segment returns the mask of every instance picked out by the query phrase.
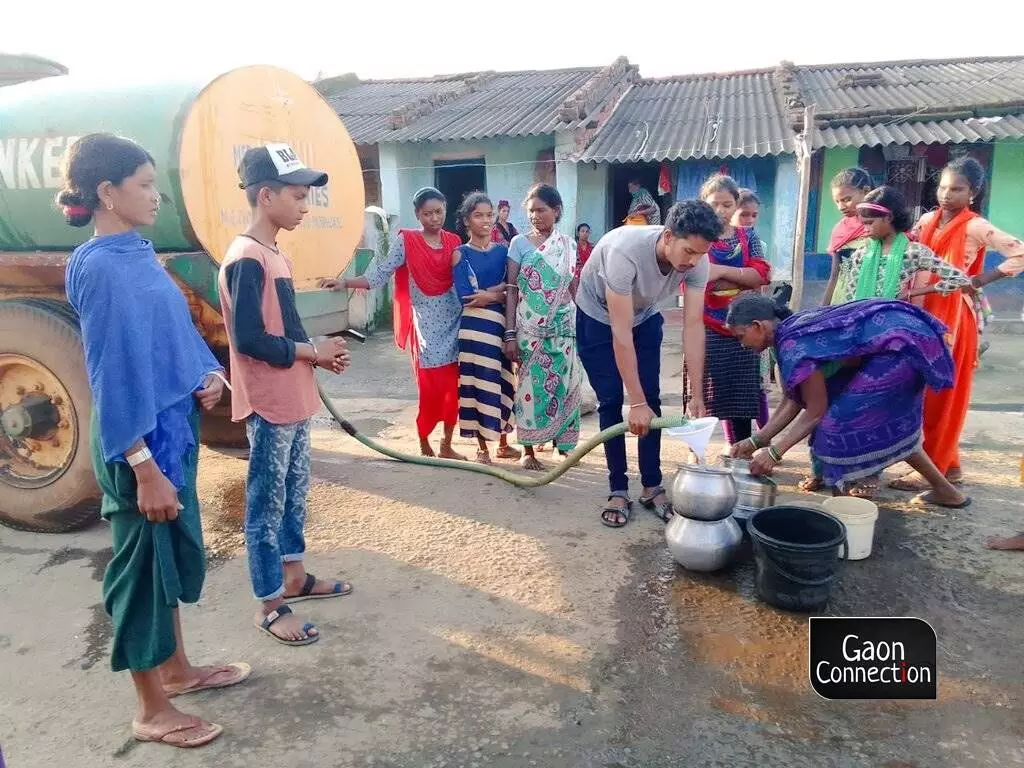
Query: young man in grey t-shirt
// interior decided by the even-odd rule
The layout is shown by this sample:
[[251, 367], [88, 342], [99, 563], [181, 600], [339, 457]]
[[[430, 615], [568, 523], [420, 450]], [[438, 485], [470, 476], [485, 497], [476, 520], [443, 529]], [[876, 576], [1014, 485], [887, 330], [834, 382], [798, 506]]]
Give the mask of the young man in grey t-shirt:
[[[651, 419], [660, 414], [660, 353], [664, 321], [659, 309], [678, 295], [680, 284], [684, 285], [684, 347], [695, 392], [702, 392], [704, 349], [703, 304], [708, 274], [707, 250], [721, 234], [721, 225], [710, 205], [691, 199], [675, 204], [668, 212], [665, 226], [626, 226], [611, 231], [599, 240], [582, 272], [577, 293], [577, 341], [580, 358], [598, 398], [601, 430], [621, 422], [625, 391], [629, 408], [629, 430], [640, 437], [638, 448], [643, 491], [638, 501], [666, 522], [673, 512], [661, 485], [660, 452], [660, 430], [650, 431]], [[628, 522], [632, 503], [629, 497], [624, 436], [603, 444], [609, 473], [610, 496], [600, 516], [604, 525], [621, 528]], [[703, 416], [704, 405], [700, 399], [690, 401], [690, 415]]]

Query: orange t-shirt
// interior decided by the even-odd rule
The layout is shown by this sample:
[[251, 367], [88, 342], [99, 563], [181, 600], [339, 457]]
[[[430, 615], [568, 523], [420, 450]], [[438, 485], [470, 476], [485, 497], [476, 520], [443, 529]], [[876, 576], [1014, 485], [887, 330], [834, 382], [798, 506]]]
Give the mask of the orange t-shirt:
[[282, 253], [246, 236], [239, 236], [231, 243], [220, 269], [218, 281], [221, 307], [229, 338], [230, 376], [232, 387], [232, 420], [241, 421], [254, 413], [274, 424], [289, 424], [308, 419], [318, 412], [320, 405], [313, 368], [308, 362], [295, 359], [295, 344], [310, 342], [297, 311], [290, 261]]

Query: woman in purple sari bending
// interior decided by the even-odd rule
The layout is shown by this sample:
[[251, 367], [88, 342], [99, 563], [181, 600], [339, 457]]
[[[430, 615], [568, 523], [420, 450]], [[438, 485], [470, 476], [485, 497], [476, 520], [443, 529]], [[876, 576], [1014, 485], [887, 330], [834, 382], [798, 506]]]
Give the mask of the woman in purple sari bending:
[[793, 316], [763, 295], [746, 295], [731, 304], [727, 322], [742, 345], [757, 352], [773, 346], [779, 365], [786, 398], [762, 430], [731, 447], [732, 457], [751, 458], [751, 472], [762, 475], [776, 466], [788, 450], [811, 434], [811, 447], [822, 464], [824, 481], [840, 494], [862, 478], [873, 476], [892, 464], [905, 461], [929, 481], [931, 488], [916, 501], [952, 508], [964, 508], [971, 500], [951, 485], [922, 450], [923, 395], [926, 385], [938, 391], [953, 386], [954, 364], [944, 340], [945, 328], [928, 313], [908, 303], [894, 300], [870, 299], [810, 310]]

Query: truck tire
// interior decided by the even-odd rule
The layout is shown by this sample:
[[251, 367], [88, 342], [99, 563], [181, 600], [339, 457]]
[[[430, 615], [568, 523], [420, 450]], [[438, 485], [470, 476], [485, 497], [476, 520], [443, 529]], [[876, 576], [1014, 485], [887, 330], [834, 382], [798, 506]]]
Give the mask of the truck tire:
[[98, 519], [99, 493], [92, 470], [89, 446], [91, 399], [77, 320], [72, 310], [62, 302], [38, 299], [0, 302], [0, 523], [18, 529], [39, 532], [64, 532], [83, 527]]
[[200, 440], [204, 445], [217, 448], [249, 448], [244, 422], [232, 422], [231, 417], [230, 392], [225, 391], [224, 396], [219, 404], [208, 412], [202, 412], [200, 423]]

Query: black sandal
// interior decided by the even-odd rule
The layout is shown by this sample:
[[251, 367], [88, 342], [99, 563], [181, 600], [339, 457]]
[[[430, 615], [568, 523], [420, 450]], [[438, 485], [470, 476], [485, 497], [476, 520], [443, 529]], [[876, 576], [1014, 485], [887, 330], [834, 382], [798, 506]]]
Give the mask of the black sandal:
[[293, 640], [282, 638], [271, 630], [272, 625], [284, 616], [292, 614], [292, 609], [285, 605], [272, 612], [263, 619], [261, 623], [256, 625], [257, 629], [283, 645], [295, 647], [309, 645], [317, 642], [320, 638], [319, 633], [310, 635], [310, 630], [316, 630], [315, 624], [307, 622], [302, 626], [303, 638]]
[[643, 507], [651, 512], [662, 521], [667, 523], [674, 515], [672, 505], [667, 500], [659, 504], [655, 503], [655, 499], [660, 495], [667, 495], [665, 489], [659, 486], [654, 489], [648, 497], [641, 496], [638, 500]]
[[607, 498], [609, 502], [613, 499], [618, 498], [625, 499], [626, 505], [622, 507], [609, 504], [604, 507], [601, 512], [601, 521], [603, 525], [613, 528], [621, 528], [628, 524], [631, 518], [632, 508], [632, 501], [624, 496], [616, 495], [612, 495]]

